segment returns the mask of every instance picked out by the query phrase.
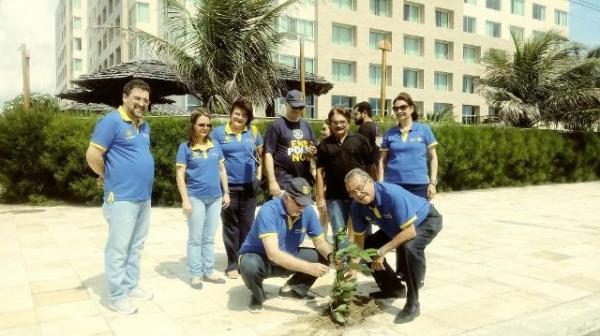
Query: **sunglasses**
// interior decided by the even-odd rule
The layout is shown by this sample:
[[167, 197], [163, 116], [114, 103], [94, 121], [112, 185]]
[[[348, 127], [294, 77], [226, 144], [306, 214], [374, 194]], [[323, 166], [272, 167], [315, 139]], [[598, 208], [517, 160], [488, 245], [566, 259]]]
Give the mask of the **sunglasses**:
[[392, 108], [394, 112], [396, 112], [400, 110], [404, 111], [409, 108], [409, 105], [401, 105], [399, 106], [393, 106]]
[[200, 128], [210, 128], [208, 129], [212, 128], [212, 124], [208, 124], [203, 123], [195, 125]]

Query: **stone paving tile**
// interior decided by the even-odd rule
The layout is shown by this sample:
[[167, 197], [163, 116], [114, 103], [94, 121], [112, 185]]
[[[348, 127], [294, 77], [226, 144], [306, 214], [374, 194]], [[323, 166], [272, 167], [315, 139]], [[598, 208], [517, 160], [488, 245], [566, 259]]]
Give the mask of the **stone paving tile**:
[[[406, 299], [391, 300], [383, 313], [372, 317], [359, 327], [337, 330], [321, 329], [317, 335], [527, 335], [580, 335], [600, 327], [600, 268], [594, 266], [600, 251], [600, 227], [596, 224], [600, 214], [600, 182], [446, 193], [439, 194], [434, 203], [444, 216], [444, 229], [427, 250], [428, 265], [426, 283], [421, 293], [421, 317], [407, 325], [394, 325], [392, 321]], [[279, 335], [289, 333], [299, 336], [310, 330], [298, 317], [312, 316], [327, 302], [334, 273], [319, 279], [311, 289], [319, 298], [309, 305], [276, 297], [279, 288], [286, 280], [281, 278], [269, 279], [264, 283], [268, 297], [263, 314], [251, 314], [246, 310], [250, 295], [241, 280], [229, 280], [223, 285], [207, 284], [201, 291], [190, 289], [185, 257], [186, 224], [179, 208], [153, 208], [151, 227], [142, 258], [141, 286], [154, 292], [155, 300], [136, 303], [140, 311], [132, 316], [123, 316], [107, 308], [103, 255], [107, 234], [106, 224], [98, 207], [37, 207], [0, 204], [0, 261], [6, 270], [0, 277], [0, 335], [126, 335], [142, 333], [146, 335]], [[223, 276], [225, 257], [219, 230], [215, 250], [217, 275]], [[376, 290], [372, 279], [360, 275], [359, 291], [364, 294]], [[390, 255], [389, 264], [396, 264]]]

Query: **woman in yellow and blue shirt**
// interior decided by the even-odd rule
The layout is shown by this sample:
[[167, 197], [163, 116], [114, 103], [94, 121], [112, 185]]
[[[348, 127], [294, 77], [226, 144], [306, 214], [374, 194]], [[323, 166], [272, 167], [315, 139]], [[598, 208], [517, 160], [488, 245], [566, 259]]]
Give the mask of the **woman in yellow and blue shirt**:
[[225, 280], [214, 275], [214, 239], [219, 220], [220, 208], [227, 208], [230, 204], [227, 175], [225, 170], [223, 154], [218, 143], [213, 143], [209, 136], [212, 126], [208, 112], [200, 108], [191, 114], [189, 122], [189, 141], [180, 144], [176, 160], [176, 174], [177, 186], [182, 199], [183, 212], [186, 216], [188, 224], [187, 262], [191, 277], [190, 284], [193, 288], [202, 289], [202, 281], [220, 284], [225, 283]]

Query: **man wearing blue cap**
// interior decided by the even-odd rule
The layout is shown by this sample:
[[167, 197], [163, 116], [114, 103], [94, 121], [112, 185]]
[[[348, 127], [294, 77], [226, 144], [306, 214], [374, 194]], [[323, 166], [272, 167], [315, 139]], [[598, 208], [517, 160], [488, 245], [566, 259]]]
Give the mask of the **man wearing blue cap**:
[[[332, 248], [325, 239], [315, 211], [312, 207], [311, 188], [307, 181], [302, 178], [293, 178], [289, 182], [281, 198], [275, 198], [263, 204], [240, 250], [240, 269], [243, 280], [246, 286], [252, 293], [249, 309], [251, 313], [260, 313], [263, 309], [263, 303], [266, 299], [263, 287], [263, 280], [270, 277], [293, 275], [279, 291], [279, 296], [307, 300], [315, 298], [307, 293], [318, 277], [326, 275], [329, 269], [328, 265], [331, 258]], [[307, 233], [316, 248], [299, 248], [305, 237]]]
[[314, 144], [315, 137], [309, 123], [302, 119], [305, 103], [303, 95], [300, 91], [292, 90], [286, 94], [286, 113], [270, 125], [266, 131], [264, 140], [265, 160], [265, 167], [271, 196], [275, 197], [280, 195], [282, 190], [286, 188], [292, 178], [301, 177], [308, 181], [311, 186], [315, 183], [311, 170], [310, 159], [316, 155], [317, 150]]

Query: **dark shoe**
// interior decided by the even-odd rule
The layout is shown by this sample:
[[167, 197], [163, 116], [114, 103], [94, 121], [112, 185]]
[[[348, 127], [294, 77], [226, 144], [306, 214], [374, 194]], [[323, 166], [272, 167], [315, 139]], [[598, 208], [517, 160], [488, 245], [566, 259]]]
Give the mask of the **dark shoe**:
[[262, 303], [259, 303], [253, 298], [252, 297], [250, 303], [248, 307], [250, 313], [257, 314], [262, 312], [263, 311], [263, 307]]
[[199, 276], [195, 276], [191, 278], [190, 282], [190, 286], [195, 289], [202, 289], [203, 286], [201, 277]]
[[407, 323], [412, 321], [417, 317], [420, 315], [420, 308], [419, 304], [411, 304], [407, 303], [404, 307], [403, 310], [398, 313], [394, 321], [394, 323], [399, 324]]
[[312, 295], [307, 293], [303, 295], [299, 294], [293, 290], [288, 290], [290, 291], [284, 292], [280, 287], [279, 294], [280, 297], [297, 299], [299, 300], [303, 300], [310, 301], [315, 299], [316, 298]]
[[214, 275], [210, 275], [208, 276], [204, 276], [203, 279], [206, 282], [217, 284], [224, 284], [225, 282], [225, 280]]
[[381, 299], [398, 298], [405, 297], [406, 295], [406, 290], [404, 286], [400, 288], [402, 289], [388, 292], [381, 291], [370, 293], [369, 294], [370, 297], [376, 299]]

